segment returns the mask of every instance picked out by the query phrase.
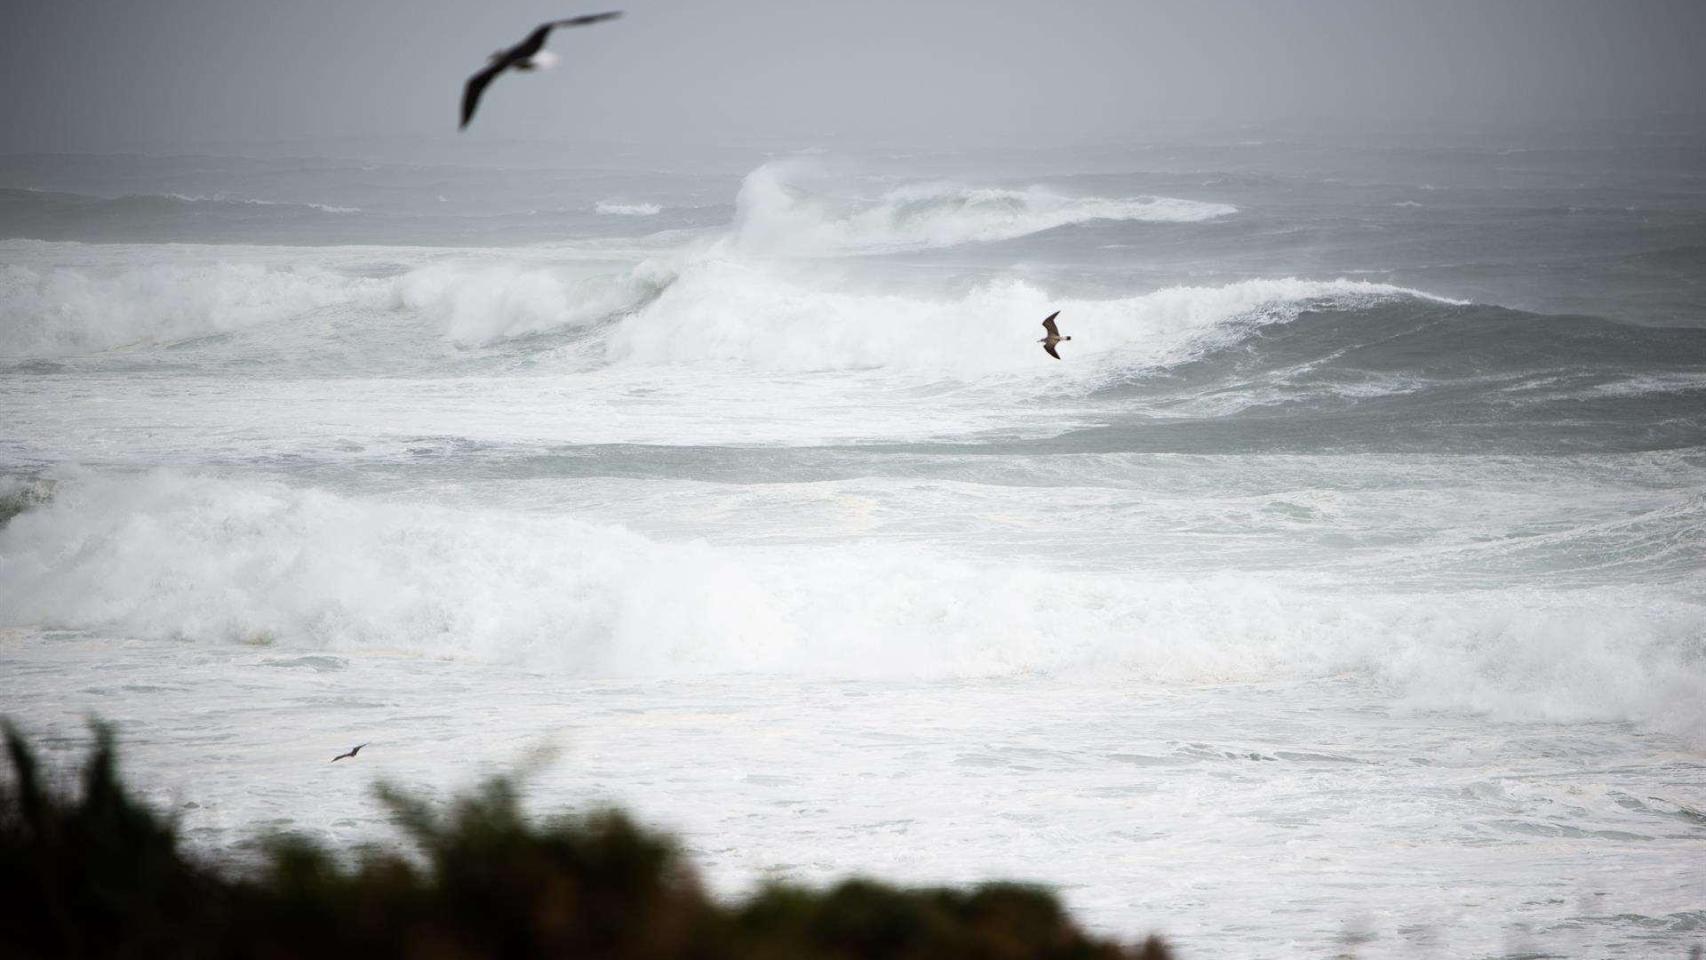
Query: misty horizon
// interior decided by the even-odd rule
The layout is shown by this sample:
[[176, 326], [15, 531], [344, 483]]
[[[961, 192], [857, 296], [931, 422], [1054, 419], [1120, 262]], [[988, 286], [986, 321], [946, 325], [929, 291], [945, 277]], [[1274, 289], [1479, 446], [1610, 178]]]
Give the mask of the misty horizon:
[[670, 144], [766, 140], [978, 146], [1123, 141], [1204, 129], [1358, 127], [1387, 131], [1472, 127], [1580, 130], [1657, 123], [1696, 133], [1706, 128], [1698, 91], [1706, 88], [1706, 6], [1689, 3], [1155, 3], [848, 5], [749, 0], [727, 5], [636, 3], [616, 22], [553, 37], [562, 65], [541, 75], [501, 77], [472, 128], [458, 136], [454, 117], [462, 83], [494, 50], [515, 42], [536, 22], [594, 8], [535, 1], [507, 6], [378, 2], [248, 6], [189, 0], [151, 4], [23, 2], [0, 45], [0, 77], [11, 94], [0, 108], [0, 152], [170, 152], [207, 144], [398, 138], [498, 143], [509, 140]]

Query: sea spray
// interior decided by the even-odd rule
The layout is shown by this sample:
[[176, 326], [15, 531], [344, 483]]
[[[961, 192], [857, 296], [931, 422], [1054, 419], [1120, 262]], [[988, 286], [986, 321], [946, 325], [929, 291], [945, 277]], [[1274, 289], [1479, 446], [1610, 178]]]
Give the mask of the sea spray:
[[925, 544], [871, 543], [829, 553], [659, 541], [589, 519], [372, 501], [282, 485], [155, 471], [142, 475], [83, 475], [0, 531], [0, 606], [8, 627], [49, 626], [223, 643], [265, 635], [292, 649], [349, 653], [393, 651], [611, 676], [746, 672], [835, 677], [961, 677], [1112, 672], [1165, 684], [1302, 680], [1350, 672], [1388, 686], [1396, 704], [1547, 720], [1637, 720], [1696, 739], [1706, 736], [1706, 684], [1695, 607], [1638, 584], [1581, 589], [1344, 594], [1251, 574], [1174, 578], [958, 559]]

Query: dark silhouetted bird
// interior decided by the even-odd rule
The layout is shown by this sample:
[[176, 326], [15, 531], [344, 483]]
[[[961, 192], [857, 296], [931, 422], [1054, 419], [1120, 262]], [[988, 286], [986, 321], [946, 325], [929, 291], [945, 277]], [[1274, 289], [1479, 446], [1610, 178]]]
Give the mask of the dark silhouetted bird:
[[542, 48], [552, 28], [588, 25], [622, 16], [619, 10], [547, 22], [539, 26], [521, 42], [507, 49], [493, 54], [487, 67], [470, 77], [466, 84], [462, 100], [460, 128], [465, 128], [470, 121], [485, 89], [497, 76], [507, 69], [526, 71], [551, 67], [557, 59]]
[[1056, 350], [1056, 346], [1059, 342], [1072, 340], [1070, 336], [1061, 337], [1055, 323], [1055, 319], [1059, 314], [1058, 310], [1043, 321], [1042, 324], [1045, 328], [1047, 335], [1038, 341], [1047, 353], [1057, 359], [1061, 359]]
[[348, 751], [333, 758], [330, 762], [336, 762], [339, 760], [347, 758], [354, 758], [359, 752], [363, 748], [369, 744], [363, 743], [356, 746]]

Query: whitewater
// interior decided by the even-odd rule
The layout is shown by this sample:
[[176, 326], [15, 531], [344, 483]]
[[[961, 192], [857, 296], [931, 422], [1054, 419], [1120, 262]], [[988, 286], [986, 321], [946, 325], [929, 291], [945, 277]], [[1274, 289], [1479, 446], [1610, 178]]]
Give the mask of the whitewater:
[[[1343, 147], [1243, 140], [1051, 152], [860, 156], [727, 150], [696, 159], [405, 159], [389, 157], [0, 158], [0, 709], [64, 761], [88, 745], [87, 716], [117, 723], [131, 775], [206, 855], [244, 859], [269, 831], [295, 830], [343, 847], [393, 836], [368, 790], [380, 778], [442, 796], [552, 746], [558, 759], [528, 774], [537, 810], [617, 802], [678, 836], [718, 890], [869, 874], [917, 884], [1018, 877], [1050, 885], [1093, 927], [1125, 936], [1160, 930], [1192, 956], [1682, 955], [1706, 925], [1706, 303], [1698, 299], [1706, 212], [1694, 145]], [[1071, 341], [1054, 361], [1034, 342], [1054, 310]], [[323, 762], [365, 740], [359, 766]]]

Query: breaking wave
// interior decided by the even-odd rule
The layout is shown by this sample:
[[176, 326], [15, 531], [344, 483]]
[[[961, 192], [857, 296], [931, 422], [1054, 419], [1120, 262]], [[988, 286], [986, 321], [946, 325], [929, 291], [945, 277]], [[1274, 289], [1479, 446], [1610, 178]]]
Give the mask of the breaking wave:
[[204, 262], [161, 259], [153, 252], [126, 258], [124, 266], [33, 267], [0, 264], [0, 356], [10, 359], [56, 358], [142, 350], [271, 325], [292, 325], [300, 335], [310, 319], [320, 318], [325, 349], [369, 349], [371, 361], [382, 366], [395, 346], [388, 331], [382, 336], [374, 320], [395, 314], [412, 325], [416, 342], [444, 341], [457, 346], [477, 346], [552, 330], [584, 327], [650, 299], [673, 274], [651, 263], [615, 273], [591, 273], [536, 264], [465, 262], [427, 264], [391, 277], [362, 276], [334, 262], [282, 265], [251, 262], [224, 253]]
[[1242, 575], [1187, 579], [1035, 570], [1021, 563], [978, 562], [906, 541], [855, 543], [835, 551], [714, 547], [652, 540], [622, 529], [575, 518], [361, 500], [316, 490], [158, 471], [138, 476], [79, 474], [0, 530], [0, 606], [6, 625], [81, 629], [192, 641], [276, 644], [295, 649], [393, 652], [527, 665], [531, 668], [614, 675], [750, 672], [902, 677], [1107, 672], [1169, 683], [1298, 680], [1353, 674], [1385, 686], [1400, 706], [1493, 713], [1508, 718], [1636, 720], [1699, 738], [1706, 735], [1706, 681], [1697, 608], [1636, 584], [1568, 591], [1532, 588], [1413, 594], [1317, 594]]
[[[407, 250], [343, 253], [83, 248], [72, 266], [0, 266], [0, 354], [9, 370], [53, 373], [60, 358], [75, 358], [80, 370], [151, 364], [262, 367], [268, 376], [459, 372], [496, 367], [566, 375], [601, 367], [647, 377], [647, 368], [764, 375], [873, 371], [903, 383], [989, 384], [1022, 396], [1074, 397], [1203, 422], [1236, 416], [1285, 416], [1264, 429], [1213, 439], [1198, 428], [1192, 441], [1243, 449], [1307, 449], [1329, 441], [1362, 449], [1671, 449], [1700, 442], [1706, 331], [1632, 326], [1584, 317], [1550, 317], [1448, 300], [1404, 287], [1350, 280], [1258, 279], [1103, 298], [1070, 297], [1023, 279], [982, 280], [956, 291], [930, 292], [863, 285], [812, 259], [746, 256], [713, 241], [635, 262], [553, 257], [550, 253], [421, 255]], [[1038, 364], [1039, 319], [1058, 309], [1069, 363]], [[1110, 449], [1189, 448], [1157, 434], [1104, 438]]]
[[39, 269], [15, 265], [0, 266], [0, 352], [13, 357], [52, 357], [164, 343], [227, 332], [300, 315], [319, 308], [375, 295], [379, 284], [309, 265], [282, 268], [250, 263], [222, 261], [202, 264], [158, 263], [110, 271], [55, 267]]
[[[776, 256], [929, 247], [1010, 238], [1095, 219], [1191, 221], [1231, 214], [1226, 205], [1155, 197], [1116, 199], [1058, 196], [1039, 187], [1017, 190], [938, 184], [905, 185], [869, 202], [843, 201], [790, 184], [800, 165], [785, 163], [762, 166], [745, 178], [731, 231], [707, 243], [685, 238], [635, 267], [595, 272], [529, 255], [507, 264], [482, 255], [467, 263], [439, 258], [389, 276], [344, 268], [349, 257], [304, 250], [293, 260], [198, 247], [191, 256], [174, 255], [171, 248], [141, 248], [134, 258], [76, 254], [78, 264], [0, 265], [0, 351], [12, 358], [51, 358], [161, 345], [298, 319], [333, 305], [346, 308], [339, 322], [358, 324], [379, 310], [401, 311], [417, 319], [420, 332], [460, 346], [476, 346], [553, 330], [571, 330], [630, 313], [608, 351], [613, 359], [640, 362], [743, 359], [765, 369], [815, 369], [937, 363], [951, 352], [966, 373], [998, 367], [986, 338], [1025, 330], [1017, 318], [1043, 308], [1045, 293], [1024, 284], [992, 284], [952, 302], [845, 293], [772, 269]], [[122, 207], [144, 212], [191, 206], [298, 208], [316, 214], [356, 212], [342, 208], [217, 197], [162, 196], [103, 199], [10, 190], [6, 202], [96, 208], [107, 218]], [[925, 323], [939, 349], [893, 351], [876, 320], [890, 312]], [[658, 205], [606, 200], [595, 206], [601, 215], [652, 216]], [[1102, 317], [1121, 309], [1120, 301], [1085, 302], [1083, 322], [1097, 335]], [[361, 341], [359, 329], [340, 338]]]
[[1017, 189], [967, 186], [953, 183], [927, 183], [902, 186], [872, 200], [849, 200], [811, 191], [795, 181], [809, 178], [808, 171], [797, 163], [775, 163], [758, 168], [745, 178], [737, 199], [735, 240], [742, 249], [792, 255], [890, 251], [1012, 239], [1068, 225], [1097, 220], [1192, 222], [1232, 215], [1237, 209], [1229, 205], [1163, 197], [1104, 198], [1063, 196], [1039, 186]]
[[511, 265], [472, 267], [433, 266], [417, 269], [398, 279], [392, 287], [394, 307], [416, 314], [450, 342], [465, 346], [487, 344], [506, 339], [562, 329], [587, 327], [649, 299], [671, 280], [671, 274], [653, 264], [644, 264], [629, 273], [571, 276], [546, 268], [524, 268]]
[[623, 319], [610, 336], [609, 355], [614, 362], [647, 364], [709, 362], [739, 363], [771, 372], [880, 368], [917, 371], [944, 378], [972, 379], [994, 373], [1038, 372], [1035, 355], [1040, 318], [1059, 309], [1063, 331], [1077, 337], [1068, 349], [1079, 362], [1070, 368], [1046, 369], [1050, 377], [1093, 381], [1135, 366], [1174, 363], [1240, 337], [1260, 325], [1288, 320], [1309, 304], [1347, 304], [1426, 296], [1403, 288], [1357, 281], [1251, 280], [1215, 287], [1174, 287], [1135, 297], [1107, 299], [1060, 298], [1027, 281], [1005, 280], [981, 284], [957, 297], [932, 298], [828, 290], [793, 280], [773, 266], [736, 260], [711, 260], [687, 266], [650, 304]]
[[1078, 364], [1049, 373], [1086, 382], [1136, 364], [1177, 362], [1219, 340], [1236, 339], [1257, 325], [1289, 319], [1311, 303], [1357, 303], [1426, 296], [1403, 288], [1355, 281], [1252, 280], [1215, 287], [1174, 287], [1139, 296], [1107, 299], [1063, 298], [1021, 279], [985, 282], [956, 295], [893, 294], [846, 288], [782, 261], [728, 255], [720, 249], [648, 259], [630, 268], [456, 259], [419, 265], [390, 277], [367, 276], [336, 260], [259, 264], [220, 254], [205, 262], [127, 257], [123, 266], [0, 267], [0, 352], [11, 358], [63, 357], [160, 346], [274, 324], [303, 328], [311, 315], [320, 318], [328, 350], [368, 347], [381, 367], [396, 346], [389, 327], [374, 320], [389, 315], [413, 331], [416, 342], [475, 347], [547, 332], [607, 327], [604, 359], [615, 364], [735, 364], [773, 372], [880, 368], [968, 379], [999, 372], [1036, 371], [1032, 345], [1040, 316], [1060, 309]]

